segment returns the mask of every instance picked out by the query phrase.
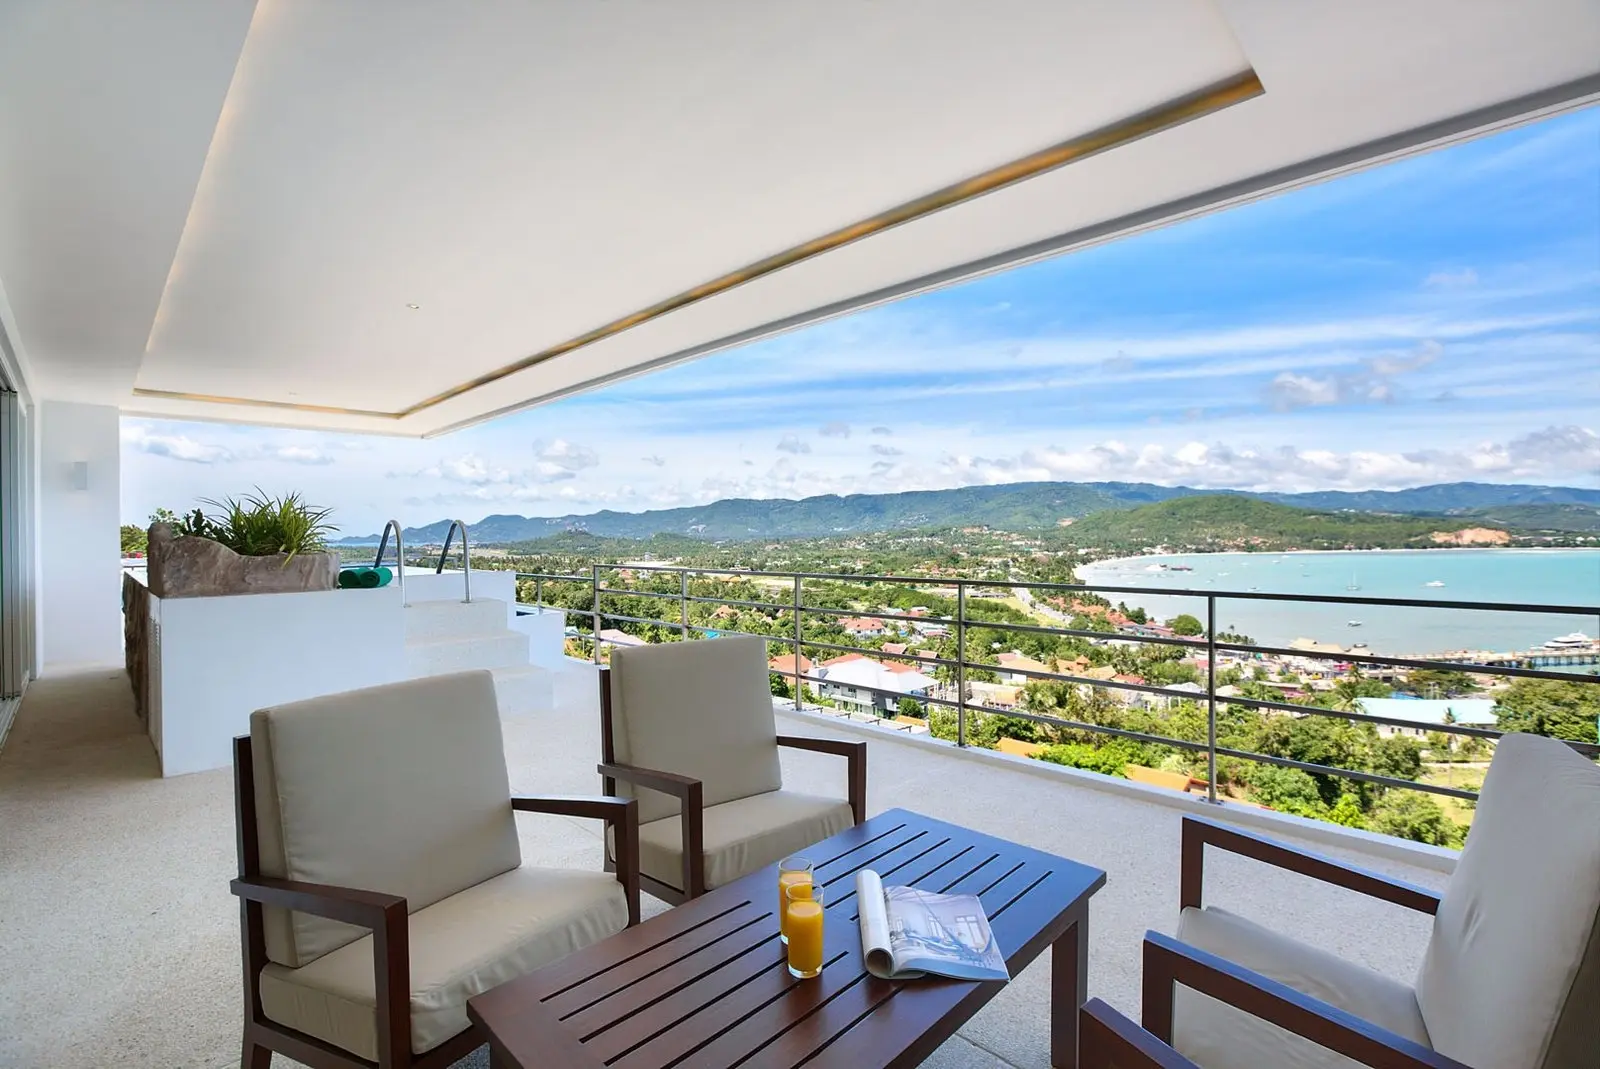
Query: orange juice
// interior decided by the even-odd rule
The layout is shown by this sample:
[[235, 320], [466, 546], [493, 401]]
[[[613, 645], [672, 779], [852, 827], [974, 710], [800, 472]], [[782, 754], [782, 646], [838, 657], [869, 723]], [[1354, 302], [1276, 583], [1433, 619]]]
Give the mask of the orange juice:
[[783, 942], [788, 942], [787, 917], [788, 893], [791, 888], [804, 889], [804, 894], [797, 893], [796, 897], [808, 897], [812, 884], [812, 873], [808, 870], [780, 871], [778, 889], [779, 899], [780, 936]]
[[793, 884], [786, 891], [787, 900], [783, 922], [788, 934], [788, 970], [797, 978], [810, 978], [819, 975], [823, 964], [824, 916], [821, 888], [810, 885]]

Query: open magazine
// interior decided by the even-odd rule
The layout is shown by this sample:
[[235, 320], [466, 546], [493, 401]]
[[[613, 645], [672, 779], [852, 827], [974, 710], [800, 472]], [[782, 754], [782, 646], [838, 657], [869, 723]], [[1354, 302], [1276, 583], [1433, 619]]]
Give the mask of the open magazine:
[[857, 872], [857, 892], [863, 953], [869, 973], [884, 979], [908, 979], [930, 974], [964, 980], [1009, 980], [1009, 972], [978, 897], [971, 895], [944, 895], [901, 886], [884, 887], [878, 874], [866, 868]]

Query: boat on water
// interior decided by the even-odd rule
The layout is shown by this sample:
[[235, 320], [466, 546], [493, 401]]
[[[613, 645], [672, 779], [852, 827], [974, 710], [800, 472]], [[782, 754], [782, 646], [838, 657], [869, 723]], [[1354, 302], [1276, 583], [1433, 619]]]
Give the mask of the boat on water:
[[1364, 621], [1358, 620], [1350, 620], [1346, 622], [1348, 627], [1354, 628], [1363, 626]]
[[1432, 588], [1441, 588], [1446, 585], [1443, 581], [1434, 580], [1423, 584], [1427, 587]]
[[1145, 567], [1143, 571], [1150, 572], [1160, 572], [1168, 570], [1168, 566], [1164, 564], [1152, 564]]
[[1559, 650], [1586, 649], [1596, 642], [1583, 632], [1574, 632], [1569, 634], [1546, 641], [1542, 647], [1546, 649]]
[[1172, 565], [1168, 567], [1168, 570], [1176, 572], [1193, 572], [1194, 570], [1192, 566], [1184, 565]]

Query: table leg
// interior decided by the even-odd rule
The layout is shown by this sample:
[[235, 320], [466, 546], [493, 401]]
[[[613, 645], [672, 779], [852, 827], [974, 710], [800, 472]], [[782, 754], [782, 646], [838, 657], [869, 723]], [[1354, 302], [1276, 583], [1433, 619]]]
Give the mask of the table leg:
[[1067, 929], [1052, 945], [1051, 1014], [1051, 1065], [1057, 1069], [1077, 1069], [1079, 1042], [1078, 1011], [1087, 998], [1087, 982], [1089, 937], [1087, 902], [1077, 909]]

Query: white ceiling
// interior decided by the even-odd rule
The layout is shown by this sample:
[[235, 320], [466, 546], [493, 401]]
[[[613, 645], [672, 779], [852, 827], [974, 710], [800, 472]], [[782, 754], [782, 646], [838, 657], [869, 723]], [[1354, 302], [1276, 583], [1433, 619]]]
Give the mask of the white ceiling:
[[[35, 394], [119, 404], [127, 411], [425, 435], [871, 301], [1283, 186], [1600, 92], [1600, 5], [1588, 0], [1352, 0], [1319, 6], [1268, 0], [990, 0], [812, 0], [808, 4], [619, 0], [602, 4], [442, 5], [421, 0], [179, 0], [124, 6], [86, 0], [6, 0], [0, 15], [0, 318], [25, 356]], [[1253, 70], [1262, 95], [813, 257], [407, 415], [393, 414], [746, 265], [1054, 144], [1115, 124]], [[246, 405], [172, 397], [175, 393], [270, 403]], [[1552, 88], [1547, 100], [1503, 105]]]

